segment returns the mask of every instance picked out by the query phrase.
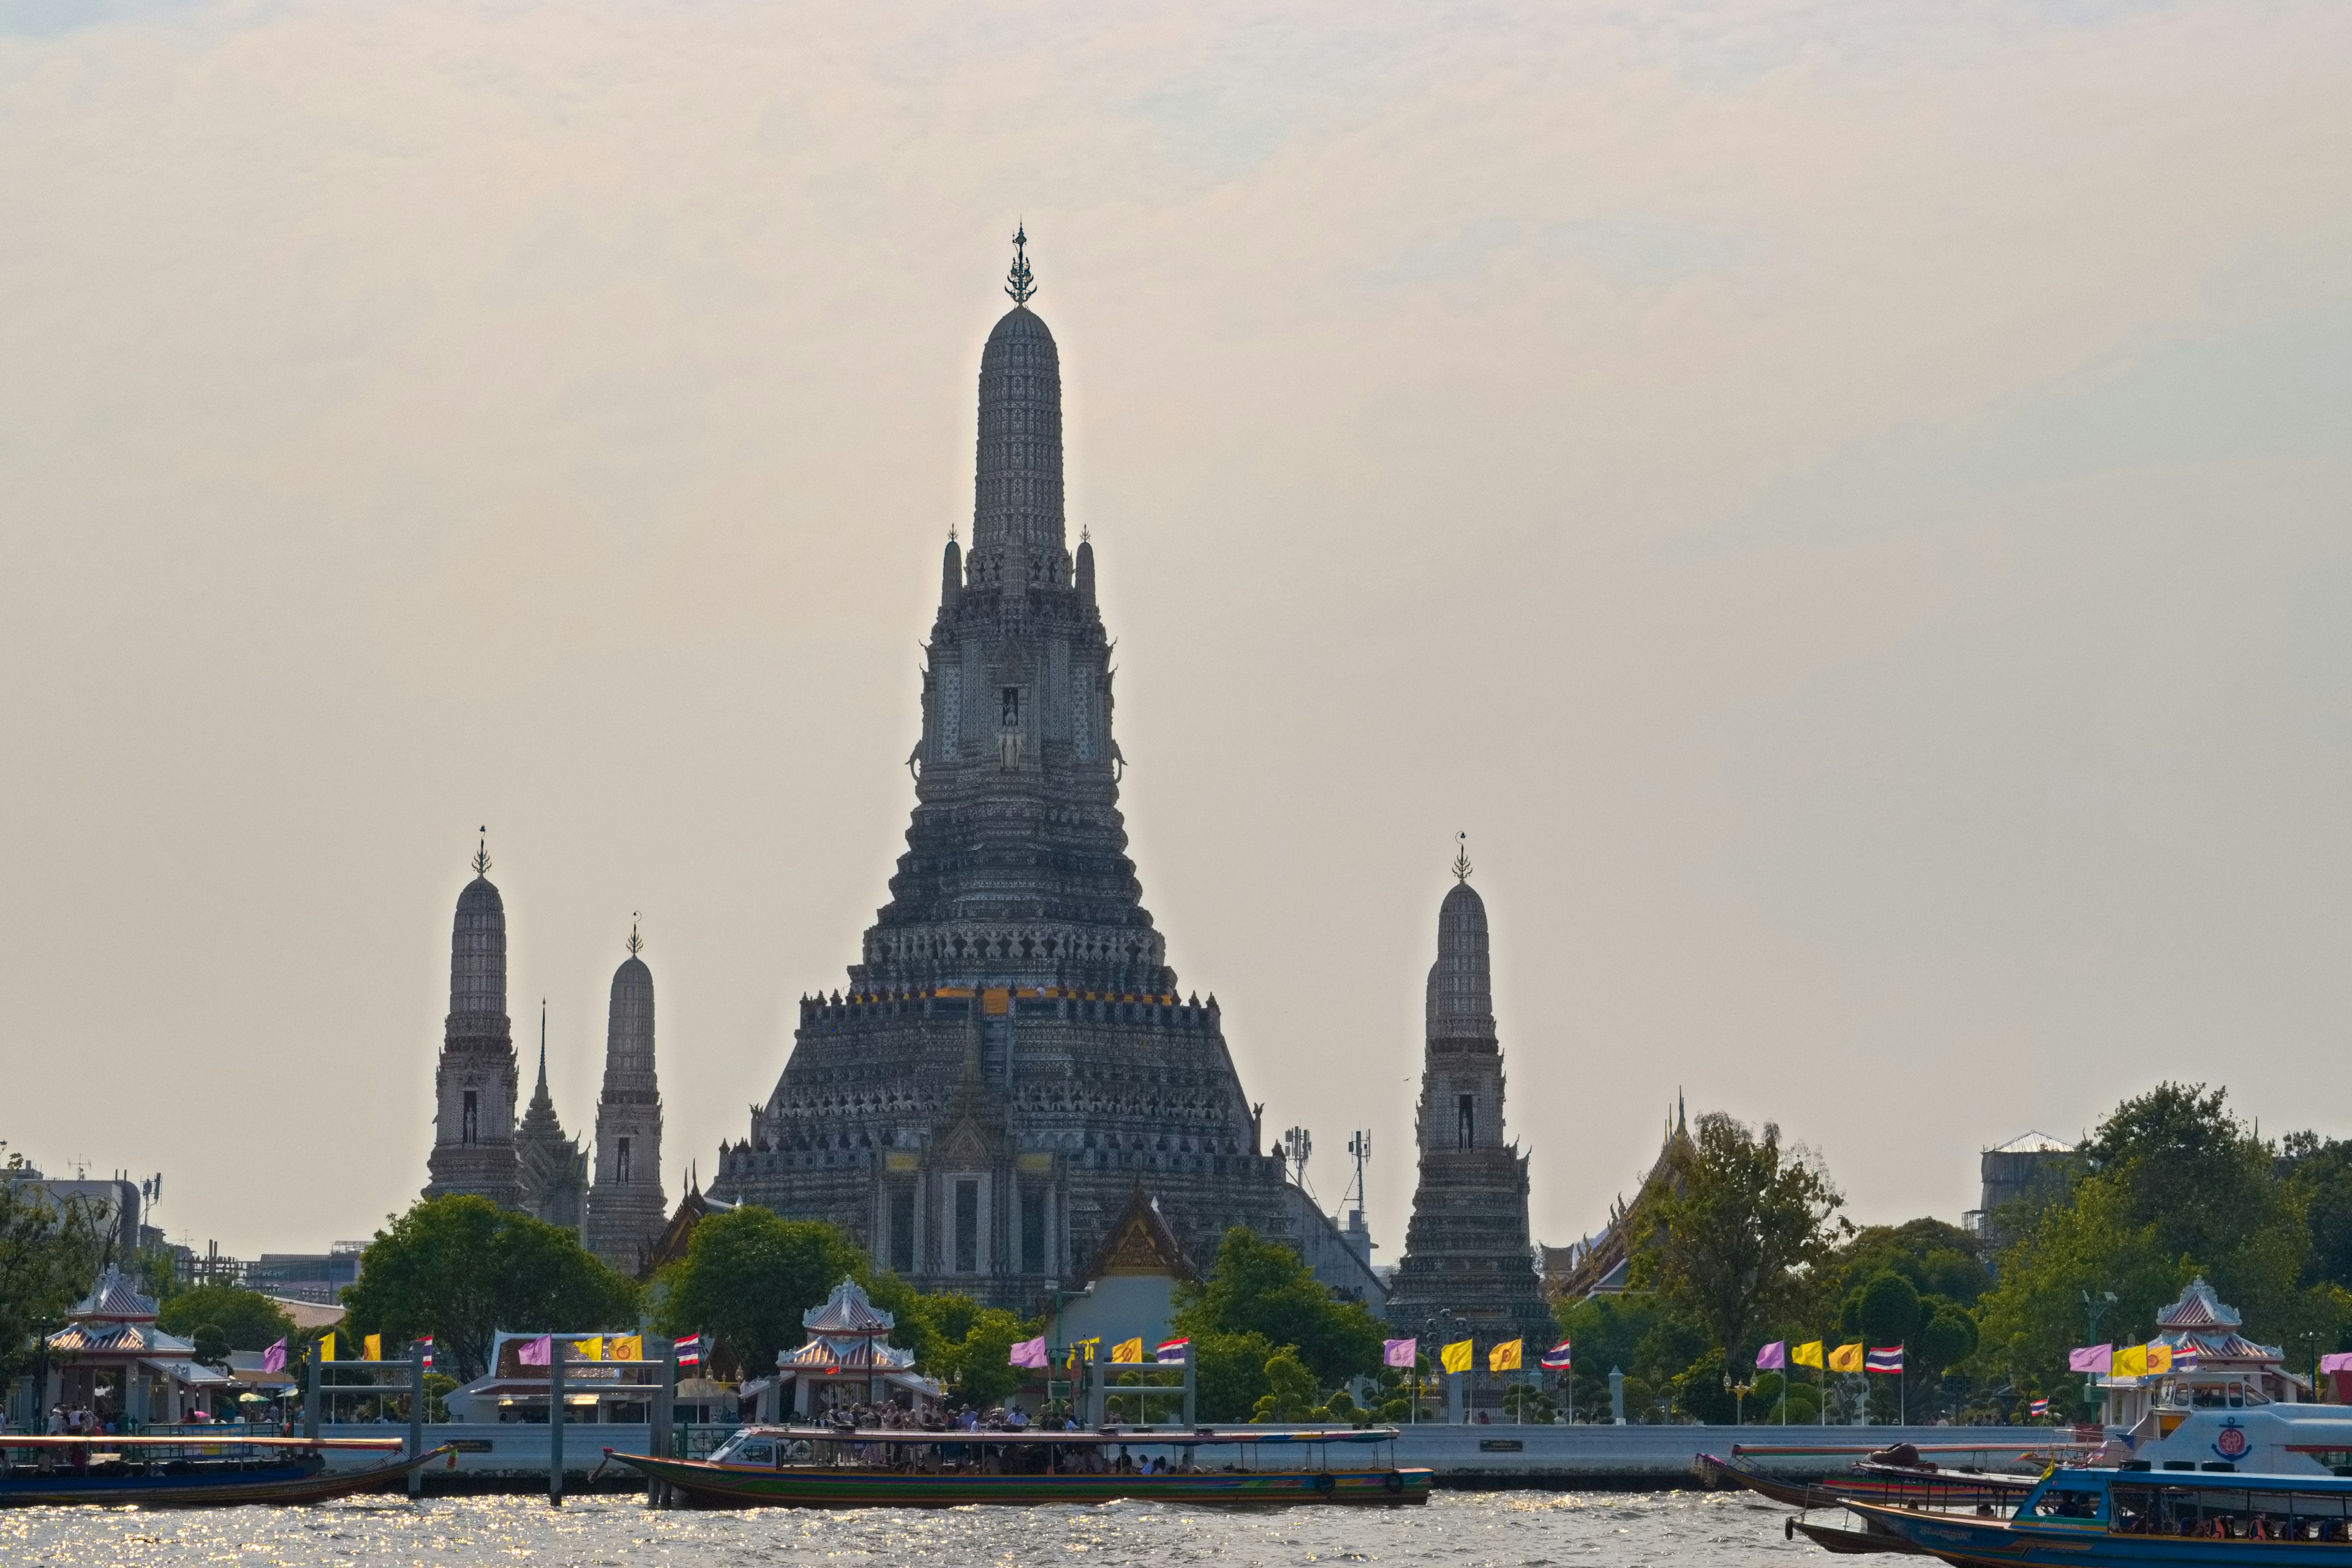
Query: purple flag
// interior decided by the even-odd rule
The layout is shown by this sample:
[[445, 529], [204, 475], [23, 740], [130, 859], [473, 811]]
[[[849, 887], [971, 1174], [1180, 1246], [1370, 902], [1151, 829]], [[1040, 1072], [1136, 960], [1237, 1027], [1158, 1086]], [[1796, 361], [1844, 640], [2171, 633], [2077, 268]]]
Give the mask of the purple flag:
[[546, 1366], [551, 1364], [551, 1338], [546, 1334], [524, 1341], [519, 1346], [518, 1360], [521, 1365]]
[[285, 1369], [287, 1355], [287, 1342], [283, 1337], [263, 1351], [261, 1370], [266, 1373], [282, 1373]]
[[2112, 1371], [2113, 1344], [2103, 1344], [2097, 1346], [2075, 1348], [2069, 1351], [2069, 1372], [2093, 1373], [2108, 1373]]
[[1759, 1370], [1786, 1370], [1786, 1342], [1771, 1342], [1759, 1347], [1754, 1365]]
[[2352, 1352], [2331, 1352], [2322, 1357], [2319, 1369], [2323, 1375], [2352, 1372]]
[[1013, 1343], [1009, 1348], [1009, 1365], [1028, 1368], [1046, 1368], [1050, 1365], [1044, 1336], [1033, 1339]]
[[1415, 1365], [1417, 1352], [1417, 1338], [1384, 1340], [1383, 1364], [1390, 1367], [1411, 1368]]

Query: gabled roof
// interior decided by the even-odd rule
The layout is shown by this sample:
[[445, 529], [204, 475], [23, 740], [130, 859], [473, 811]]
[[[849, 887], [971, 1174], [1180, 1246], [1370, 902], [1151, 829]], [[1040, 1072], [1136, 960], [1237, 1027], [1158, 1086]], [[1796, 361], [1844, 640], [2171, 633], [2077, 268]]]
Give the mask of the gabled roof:
[[2200, 1275], [2186, 1287], [2178, 1300], [2157, 1314], [2159, 1330], [2190, 1330], [2214, 1328], [2236, 1329], [2242, 1324], [2242, 1313], [2220, 1302], [2216, 1292]]
[[1148, 1192], [1140, 1184], [1134, 1187], [1124, 1208], [1105, 1233], [1083, 1277], [1088, 1282], [1109, 1275], [1171, 1275], [1190, 1281], [1202, 1277]]
[[99, 1319], [73, 1321], [47, 1338], [50, 1350], [73, 1352], [187, 1358], [193, 1355], [193, 1342], [163, 1332], [149, 1322]]
[[122, 1275], [118, 1267], [110, 1263], [89, 1294], [67, 1312], [69, 1321], [100, 1320], [153, 1321], [159, 1308], [154, 1300], [139, 1292], [132, 1282]]
[[834, 1289], [824, 1303], [803, 1313], [803, 1327], [815, 1335], [877, 1335], [886, 1333], [895, 1326], [894, 1316], [873, 1307], [865, 1290], [851, 1279], [845, 1277]]

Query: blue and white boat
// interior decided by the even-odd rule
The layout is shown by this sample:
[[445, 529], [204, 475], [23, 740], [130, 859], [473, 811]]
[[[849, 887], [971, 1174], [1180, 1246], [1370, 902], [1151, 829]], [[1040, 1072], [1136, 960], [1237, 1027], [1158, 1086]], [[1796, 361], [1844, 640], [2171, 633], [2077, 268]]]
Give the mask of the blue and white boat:
[[2282, 1353], [2242, 1336], [2238, 1317], [2200, 1279], [2158, 1317], [2158, 1338], [2171, 1349], [2170, 1367], [2158, 1374], [2103, 1377], [2108, 1438], [2095, 1460], [2052, 1468], [2008, 1511], [1980, 1505], [1972, 1509], [1841, 1500], [1865, 1527], [1835, 1550], [1909, 1550], [1967, 1565], [2069, 1563], [2089, 1568], [2147, 1563], [2352, 1564], [2352, 1405], [2313, 1402], [2313, 1384], [2284, 1371]]

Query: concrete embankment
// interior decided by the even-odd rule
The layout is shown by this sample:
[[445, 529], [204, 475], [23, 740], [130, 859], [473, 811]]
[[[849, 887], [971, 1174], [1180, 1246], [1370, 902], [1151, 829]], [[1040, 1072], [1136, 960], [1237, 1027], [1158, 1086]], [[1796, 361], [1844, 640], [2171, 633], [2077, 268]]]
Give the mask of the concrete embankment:
[[[2020, 1444], [2062, 1440], [2065, 1434], [2044, 1427], [1791, 1427], [1678, 1426], [1407, 1426], [1392, 1448], [1395, 1464], [1432, 1468], [1440, 1486], [1466, 1489], [1655, 1489], [1704, 1484], [1692, 1468], [1696, 1453], [1730, 1458], [1734, 1445], [1878, 1447], [1906, 1440], [1928, 1448], [1979, 1442], [2003, 1446], [1982, 1455], [1938, 1454], [1941, 1463], [2000, 1463]], [[428, 1468], [425, 1484], [430, 1491], [538, 1489], [548, 1484], [548, 1427], [529, 1423], [427, 1426], [425, 1446], [457, 1445], [453, 1461]], [[646, 1452], [652, 1434], [644, 1425], [572, 1425], [563, 1430], [566, 1485], [580, 1489], [604, 1459], [604, 1450]], [[1842, 1471], [1856, 1455], [1750, 1455], [1741, 1462], [1791, 1479]], [[404, 1429], [362, 1425], [327, 1427], [330, 1436], [384, 1436]], [[621, 1489], [642, 1485], [618, 1467], [610, 1467], [598, 1484]], [[373, 1456], [338, 1455], [336, 1464], [369, 1462]], [[1139, 1450], [1151, 1447], [1151, 1439], [1139, 1432], [1131, 1441]]]

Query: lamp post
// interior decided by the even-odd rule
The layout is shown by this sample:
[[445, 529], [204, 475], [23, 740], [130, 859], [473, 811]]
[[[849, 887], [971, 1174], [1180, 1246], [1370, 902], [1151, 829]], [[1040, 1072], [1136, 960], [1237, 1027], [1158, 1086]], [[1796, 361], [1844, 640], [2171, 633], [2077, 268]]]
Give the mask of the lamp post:
[[[1468, 1321], [1452, 1309], [1438, 1309], [1425, 1321], [1424, 1327], [1431, 1336], [1433, 1343], [1441, 1348], [1456, 1335], [1468, 1333]], [[1441, 1375], [1446, 1378], [1445, 1387], [1448, 1400], [1448, 1424], [1452, 1424], [1459, 1384], [1454, 1380], [1462, 1374], [1444, 1373], [1441, 1369]]]

